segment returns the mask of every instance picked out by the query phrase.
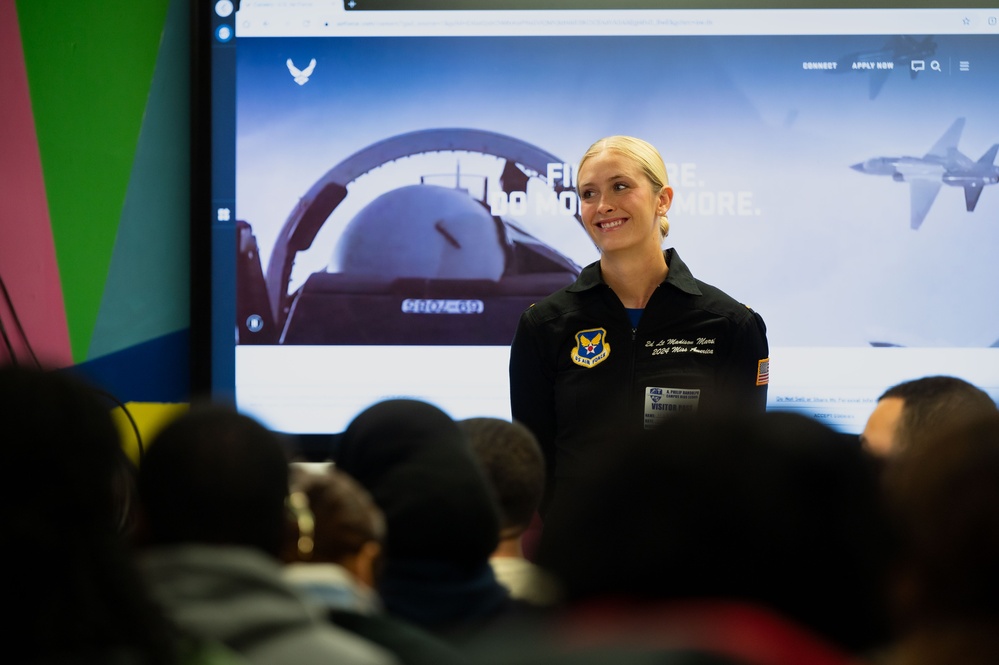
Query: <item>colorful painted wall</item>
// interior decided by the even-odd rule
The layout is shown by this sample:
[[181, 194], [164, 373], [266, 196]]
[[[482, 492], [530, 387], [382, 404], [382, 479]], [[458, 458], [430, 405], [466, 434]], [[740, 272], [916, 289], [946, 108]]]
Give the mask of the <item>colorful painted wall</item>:
[[79, 373], [124, 403], [135, 403], [134, 411], [154, 417], [158, 409], [143, 405], [175, 405], [188, 400], [189, 262], [189, 0], [0, 0], [0, 277], [4, 291], [0, 295], [0, 363], [42, 364]]

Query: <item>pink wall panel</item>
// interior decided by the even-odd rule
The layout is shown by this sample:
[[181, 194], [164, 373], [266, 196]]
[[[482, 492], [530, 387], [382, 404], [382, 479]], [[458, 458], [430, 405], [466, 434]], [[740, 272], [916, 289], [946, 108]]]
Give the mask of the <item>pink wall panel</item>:
[[[25, 336], [41, 362], [49, 366], [60, 367], [72, 364], [72, 360], [60, 279], [56, 260], [23, 54], [14, 0], [0, 0], [0, 106], [0, 275], [12, 302], [13, 310], [0, 293], [0, 318], [18, 364], [29, 364], [33, 362], [25, 341]], [[11, 360], [7, 344], [0, 339], [0, 364]], [[24, 331], [24, 336], [18, 330], [15, 313]]]

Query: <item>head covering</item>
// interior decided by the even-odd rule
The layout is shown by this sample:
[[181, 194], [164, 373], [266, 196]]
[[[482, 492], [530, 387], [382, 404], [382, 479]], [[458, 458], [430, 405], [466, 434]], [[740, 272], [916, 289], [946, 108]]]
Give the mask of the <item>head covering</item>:
[[484, 473], [474, 458], [458, 425], [445, 413], [433, 405], [416, 400], [396, 399], [377, 403], [358, 415], [346, 429], [335, 457], [337, 467], [355, 478], [368, 490], [385, 515], [387, 526], [386, 555], [388, 559], [428, 559], [475, 565], [485, 562], [498, 544], [499, 521], [498, 512]]

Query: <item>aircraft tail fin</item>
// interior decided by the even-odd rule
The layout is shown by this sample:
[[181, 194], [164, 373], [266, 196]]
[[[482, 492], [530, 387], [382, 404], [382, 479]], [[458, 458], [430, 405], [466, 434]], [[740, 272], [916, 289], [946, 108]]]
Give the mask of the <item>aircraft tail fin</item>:
[[987, 151], [986, 151], [978, 161], [978, 164], [987, 165], [993, 165], [998, 151], [999, 151], [999, 144], [995, 144]]
[[[964, 186], [966, 205], [966, 210], [970, 212], [975, 210], [978, 201], [984, 188], [980, 183], [975, 183]], [[992, 167], [999, 150], [999, 144], [993, 144], [982, 156], [976, 163], [982, 167]]]
[[983, 187], [977, 183], [964, 186], [964, 190], [966, 202], [966, 210], [969, 212], [974, 211], [983, 190]]

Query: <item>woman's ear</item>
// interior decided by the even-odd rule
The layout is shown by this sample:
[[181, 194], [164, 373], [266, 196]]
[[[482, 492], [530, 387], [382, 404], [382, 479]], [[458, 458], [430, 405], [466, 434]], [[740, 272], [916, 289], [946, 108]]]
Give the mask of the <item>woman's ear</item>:
[[658, 195], [657, 216], [665, 216], [671, 206], [673, 196], [673, 192], [672, 188], [668, 186], [664, 186]]

